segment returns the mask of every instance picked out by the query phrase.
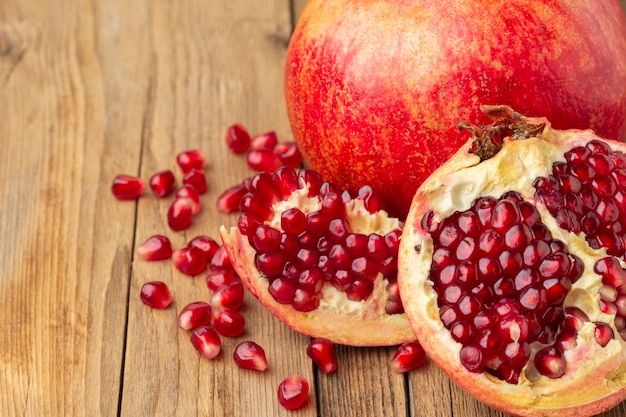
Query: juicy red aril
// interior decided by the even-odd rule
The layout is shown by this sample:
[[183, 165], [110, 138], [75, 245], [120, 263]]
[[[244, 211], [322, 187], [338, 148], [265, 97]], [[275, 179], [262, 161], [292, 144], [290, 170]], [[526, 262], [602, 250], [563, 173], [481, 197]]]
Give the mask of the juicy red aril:
[[316, 338], [311, 341], [307, 347], [307, 354], [323, 373], [327, 374], [334, 373], [337, 369], [337, 358], [334, 344], [328, 340], [323, 338]]
[[201, 250], [204, 254], [206, 259], [209, 260], [213, 257], [221, 245], [214, 239], [208, 236], [202, 235], [198, 235], [190, 240], [187, 245], [189, 247], [196, 247]]
[[172, 258], [175, 267], [181, 272], [187, 275], [193, 276], [201, 273], [206, 269], [207, 263], [206, 258], [202, 250], [194, 246], [190, 247], [185, 247], [177, 250], [173, 253]]
[[183, 184], [191, 186], [196, 189], [199, 194], [205, 194], [208, 188], [206, 178], [204, 172], [195, 169], [184, 174], [183, 180]]
[[206, 161], [206, 157], [201, 151], [197, 150], [188, 150], [179, 153], [176, 158], [177, 163], [181, 169], [184, 174], [192, 170], [201, 170], [204, 168]]
[[175, 178], [173, 172], [170, 170], [166, 170], [164, 171], [158, 172], [152, 175], [149, 182], [150, 187], [156, 196], [161, 198], [166, 196], [172, 193], [174, 189], [175, 183]]
[[192, 330], [202, 326], [205, 326], [210, 324], [212, 316], [211, 306], [207, 303], [202, 301], [196, 301], [198, 302], [193, 302], [187, 305], [180, 311], [177, 319], [178, 327], [184, 330]]
[[215, 309], [211, 322], [211, 325], [216, 329], [218, 333], [224, 336], [233, 338], [241, 336], [245, 330], [245, 319], [243, 315], [237, 311], [225, 308]]
[[152, 281], [151, 282], [147, 282], [142, 285], [140, 293], [140, 298], [143, 303], [155, 309], [165, 309], [173, 302], [172, 297], [168, 287], [163, 281]]
[[217, 331], [213, 328], [209, 326], [204, 326], [196, 328], [192, 331], [190, 339], [193, 346], [205, 359], [212, 359], [218, 356], [221, 350], [221, 340]]
[[242, 307], [244, 300], [244, 288], [242, 282], [236, 281], [229, 284], [219, 287], [213, 294], [210, 299], [210, 304], [214, 307], [229, 308], [227, 309], [238, 310]]
[[273, 150], [263, 149], [253, 149], [247, 152], [246, 159], [247, 165], [251, 168], [258, 171], [268, 172], [272, 172], [282, 165], [282, 162], [279, 157], [275, 154]]
[[114, 178], [111, 190], [115, 197], [120, 200], [132, 200], [137, 198], [145, 191], [145, 183], [139, 178], [128, 175], [120, 174]]
[[274, 149], [278, 143], [277, 134], [273, 131], [268, 132], [256, 135], [251, 139], [250, 149], [261, 149], [274, 150]]
[[[531, 356], [530, 344], [537, 341], [555, 349], [568, 345], [558, 334], [568, 332], [578, 332], [579, 326], [562, 326], [569, 321], [576, 324], [579, 316], [576, 310], [563, 314], [563, 303], [573, 284], [582, 275], [583, 261], [570, 253], [564, 243], [553, 239], [547, 227], [542, 224], [539, 212], [516, 193], [506, 193], [501, 198], [479, 197], [468, 211], [454, 213], [436, 224], [429, 213], [423, 217], [422, 224], [432, 235], [434, 244], [430, 278], [438, 295], [440, 318], [455, 340], [462, 344], [460, 358], [465, 367], [472, 372], [487, 372], [510, 383], [517, 383], [520, 374]], [[535, 367], [540, 374], [550, 377], [558, 373], [557, 359], [546, 350], [545, 358], [540, 357]], [[555, 179], [541, 182], [546, 188], [555, 186]], [[568, 186], [575, 188], [574, 182], [570, 181]]]
[[535, 366], [539, 373], [550, 378], [559, 378], [564, 375], [566, 366], [565, 360], [563, 356], [563, 352], [556, 347], [550, 346], [539, 350], [535, 355], [534, 362]]
[[276, 145], [274, 151], [278, 157], [282, 164], [288, 167], [295, 168], [299, 168], [303, 162], [303, 158], [295, 142], [287, 142]]
[[243, 125], [239, 124], [233, 124], [227, 129], [226, 136], [225, 140], [228, 148], [233, 152], [238, 154], [246, 152], [249, 148], [251, 143], [251, 138], [249, 133]]
[[169, 207], [167, 215], [168, 224], [171, 230], [180, 231], [186, 229], [191, 226], [193, 214], [192, 209], [193, 203], [191, 199], [184, 197], [176, 198]]
[[249, 341], [245, 341], [238, 344], [234, 350], [233, 357], [236, 364], [241, 368], [263, 372], [268, 369], [268, 362], [263, 348], [255, 342]]
[[188, 198], [191, 203], [191, 211], [192, 215], [198, 214], [201, 208], [200, 200], [200, 196], [197, 190], [193, 186], [189, 185], [184, 185], [178, 189], [175, 194], [175, 199]]
[[163, 235], [153, 235], [144, 241], [137, 249], [137, 253], [142, 259], [151, 261], [167, 259], [171, 258], [173, 251], [170, 239]]
[[214, 270], [209, 273], [206, 278], [207, 287], [212, 291], [215, 291], [219, 288], [230, 283], [237, 282], [238, 278], [236, 274], [232, 271], [222, 270]]
[[248, 191], [244, 184], [242, 183], [230, 187], [220, 194], [217, 200], [216, 205], [218, 210], [223, 213], [229, 213], [234, 212], [239, 210], [242, 197], [248, 192]]
[[227, 271], [234, 272], [234, 269], [224, 246], [220, 246], [212, 257], [209, 262], [209, 267], [211, 271]]
[[307, 381], [304, 377], [298, 375], [294, 375], [286, 378], [279, 384], [277, 396], [280, 404], [285, 408], [291, 410], [295, 410], [301, 408], [305, 403], [307, 399], [309, 390], [309, 385]]
[[417, 342], [408, 342], [398, 347], [391, 360], [391, 367], [395, 372], [402, 373], [410, 371], [425, 364], [426, 360], [426, 354], [421, 345]]

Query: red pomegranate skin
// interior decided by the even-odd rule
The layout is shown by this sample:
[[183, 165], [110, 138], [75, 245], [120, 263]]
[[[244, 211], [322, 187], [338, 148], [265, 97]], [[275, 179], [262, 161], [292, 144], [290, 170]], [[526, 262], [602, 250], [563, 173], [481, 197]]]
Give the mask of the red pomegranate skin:
[[556, 129], [593, 128], [600, 137], [626, 140], [626, 17], [617, 0], [309, 0], [295, 30], [287, 52], [284, 78], [287, 109], [294, 136], [308, 165], [321, 172], [325, 179], [351, 189], [369, 183], [388, 200], [392, 215], [405, 217], [416, 189], [428, 175], [450, 157], [468, 139], [455, 128], [459, 120], [486, 120], [478, 111], [481, 104], [507, 104], [527, 116], [546, 116]]

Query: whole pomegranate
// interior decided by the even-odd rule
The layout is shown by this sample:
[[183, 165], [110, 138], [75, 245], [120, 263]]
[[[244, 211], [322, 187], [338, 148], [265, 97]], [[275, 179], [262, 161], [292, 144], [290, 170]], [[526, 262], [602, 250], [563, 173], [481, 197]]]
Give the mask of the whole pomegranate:
[[456, 383], [489, 405], [517, 416], [588, 416], [607, 410], [626, 398], [626, 192], [626, 144], [600, 138], [590, 130], [555, 130], [545, 118], [526, 118], [506, 106], [482, 106], [494, 122], [489, 126], [460, 125], [474, 134], [472, 139], [423, 183], [415, 195], [401, 239], [398, 282], [405, 311], [422, 346]]
[[341, 187], [355, 188], [368, 183], [389, 202], [391, 214], [404, 218], [418, 186], [433, 170], [447, 160], [463, 143], [456, 131], [457, 120], [480, 120], [479, 105], [496, 103], [509, 105], [526, 115], [547, 117], [555, 128], [592, 128], [602, 137], [619, 140], [626, 139], [626, 18], [617, 0], [461, 0], [457, 1], [425, 0], [309, 0], [294, 32], [287, 52], [284, 79], [287, 109], [293, 133], [307, 164]]

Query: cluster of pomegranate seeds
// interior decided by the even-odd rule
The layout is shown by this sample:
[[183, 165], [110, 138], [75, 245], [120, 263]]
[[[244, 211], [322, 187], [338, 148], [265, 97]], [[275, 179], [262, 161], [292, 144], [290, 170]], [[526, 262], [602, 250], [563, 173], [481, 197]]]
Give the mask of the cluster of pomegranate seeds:
[[293, 375], [284, 379], [279, 385], [277, 394], [279, 402], [285, 409], [294, 410], [301, 408], [306, 402], [309, 390], [309, 385], [307, 380], [303, 377], [299, 375]]
[[137, 198], [145, 191], [145, 183], [139, 178], [132, 176], [123, 174], [119, 174], [114, 178], [112, 186], [112, 192], [114, 196], [120, 200], [132, 200]]
[[336, 353], [334, 345], [331, 341], [323, 338], [314, 338], [309, 344], [306, 351], [307, 354], [323, 373], [328, 374], [332, 373], [336, 371], [338, 366]]
[[417, 341], [405, 343], [398, 347], [391, 360], [391, 367], [395, 372], [400, 373], [408, 372], [421, 366], [426, 363], [426, 354], [422, 346]]
[[535, 180], [536, 197], [543, 202], [561, 227], [576, 234], [583, 232], [588, 243], [593, 249], [606, 248], [607, 254], [625, 259], [626, 247], [626, 229], [620, 220], [626, 216], [626, 156], [623, 152], [611, 150], [607, 143], [595, 140], [584, 146], [575, 147], [564, 154], [565, 161], [553, 163], [552, 174], [547, 177], [541, 177]]
[[[531, 203], [524, 201], [517, 192], [508, 192], [499, 199], [491, 197], [479, 197], [468, 211], [454, 213], [439, 223], [434, 222], [432, 212], [427, 213], [422, 220], [422, 227], [431, 233], [434, 243], [430, 279], [438, 295], [439, 312], [442, 322], [454, 339], [461, 344], [460, 359], [466, 368], [473, 372], [488, 372], [510, 383], [517, 383], [520, 372], [530, 359], [530, 343], [537, 341], [554, 349], [550, 355], [535, 356], [535, 368], [547, 377], [559, 377], [550, 372], [557, 358], [565, 362], [559, 336], [565, 332], [577, 332], [577, 328], [562, 328], [568, 314], [563, 307], [563, 302], [573, 284], [583, 274], [582, 260], [569, 252], [564, 243], [553, 239], [549, 230], [542, 222], [539, 213]], [[552, 365], [539, 363], [544, 356]]]
[[[337, 186], [323, 181], [319, 173], [309, 169], [297, 170], [287, 167], [281, 167], [273, 173], [259, 173], [251, 179], [248, 193], [242, 198], [239, 228], [256, 251], [255, 263], [258, 269], [270, 282], [269, 291], [278, 302], [291, 305], [298, 311], [312, 311], [318, 307], [323, 287], [327, 282], [346, 294], [349, 299], [356, 301], [366, 300], [372, 293], [375, 279], [381, 274], [388, 280], [390, 314], [403, 312], [397, 289], [397, 257], [401, 230], [395, 230], [383, 236], [375, 233], [367, 234], [352, 232], [345, 205], [356, 199], [361, 200], [366, 210], [373, 214], [384, 207], [381, 198], [368, 187], [364, 187], [355, 193], [340, 190]], [[284, 210], [279, 218], [274, 218], [273, 203], [289, 200], [294, 192], [298, 192], [313, 202], [305, 208], [292, 207]]]
[[159, 281], [151, 281], [143, 284], [140, 291], [140, 298], [143, 303], [150, 307], [157, 309], [165, 309], [171, 305], [173, 299], [166, 283]]
[[626, 341], [626, 270], [623, 269], [617, 259], [613, 257], [606, 257], [597, 261], [594, 266], [594, 271], [602, 277], [602, 286], [599, 291], [600, 298], [599, 305], [601, 311], [607, 314], [614, 314], [614, 325], [622, 339]]
[[264, 372], [268, 367], [268, 362], [263, 347], [252, 341], [245, 341], [238, 344], [234, 350], [233, 357], [235, 362], [240, 368]]

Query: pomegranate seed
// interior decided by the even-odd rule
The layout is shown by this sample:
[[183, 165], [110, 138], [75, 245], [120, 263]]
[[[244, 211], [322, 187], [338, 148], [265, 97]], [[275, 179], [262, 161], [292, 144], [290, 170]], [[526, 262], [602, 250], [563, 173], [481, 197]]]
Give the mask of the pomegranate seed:
[[168, 287], [163, 281], [152, 281], [151, 282], [147, 282], [142, 285], [140, 293], [140, 298], [142, 302], [150, 307], [157, 309], [165, 309], [173, 302], [172, 297]]
[[210, 304], [214, 307], [218, 307], [227, 308], [233, 310], [238, 310], [242, 307], [244, 300], [244, 288], [242, 282], [236, 281], [229, 284], [219, 287], [213, 294], [210, 299]]
[[219, 334], [214, 328], [207, 326], [202, 326], [193, 330], [191, 334], [191, 342], [195, 349], [206, 359], [212, 359], [218, 356], [221, 350], [221, 340]]
[[186, 173], [183, 178], [183, 184], [193, 186], [191, 187], [195, 188], [200, 195], [206, 193], [207, 189], [208, 189], [207, 184], [206, 177], [204, 172], [194, 169]]
[[174, 189], [175, 183], [175, 178], [173, 172], [170, 170], [166, 170], [155, 173], [150, 179], [149, 183], [150, 187], [156, 196], [160, 198], [164, 197], [172, 193]]
[[263, 348], [255, 342], [249, 341], [245, 341], [238, 344], [235, 349], [233, 355], [236, 364], [241, 368], [263, 372], [268, 369], [268, 362]]
[[181, 272], [187, 275], [193, 276], [201, 273], [206, 269], [207, 265], [206, 258], [202, 250], [194, 246], [190, 247], [185, 247], [177, 250], [173, 253], [172, 258], [175, 267]]
[[279, 384], [278, 391], [278, 401], [285, 409], [294, 410], [301, 408], [306, 402], [308, 396], [309, 388], [308, 382], [304, 377], [297, 375], [293, 375], [286, 378]]
[[407, 342], [398, 347], [391, 360], [391, 366], [394, 371], [400, 373], [408, 372], [425, 364], [426, 360], [426, 355], [424, 350], [418, 342]]
[[187, 246], [190, 247], [196, 247], [200, 249], [204, 254], [206, 259], [209, 260], [215, 255], [220, 246], [218, 242], [212, 238], [208, 236], [202, 235], [198, 235], [190, 240]]
[[220, 246], [211, 259], [209, 267], [210, 267], [211, 271], [229, 271], [233, 272], [234, 270], [229, 258], [225, 246]]
[[193, 302], [185, 306], [180, 312], [177, 319], [178, 327], [184, 330], [193, 330], [199, 327], [210, 325], [212, 314], [211, 306], [207, 303], [202, 301], [196, 301], [198, 302]]
[[562, 351], [552, 346], [541, 349], [537, 352], [534, 359], [535, 367], [540, 374], [553, 379], [559, 378], [565, 374], [566, 363]]
[[171, 243], [168, 237], [161, 235], [153, 235], [144, 241], [137, 249], [137, 253], [143, 260], [151, 261], [167, 259], [171, 258], [173, 252]]
[[484, 360], [482, 350], [476, 346], [472, 345], [464, 345], [460, 352], [460, 361], [465, 367], [468, 371], [477, 373], [483, 371], [484, 367]]
[[190, 199], [191, 203], [191, 210], [193, 216], [199, 213], [201, 208], [200, 200], [200, 196], [197, 190], [193, 186], [189, 185], [184, 185], [180, 188], [179, 188], [175, 194], [175, 199], [186, 198]]
[[258, 171], [268, 172], [272, 172], [282, 165], [280, 158], [272, 150], [264, 149], [251, 149], [247, 154], [247, 165], [251, 168]]
[[595, 322], [595, 329], [594, 336], [597, 342], [601, 347], [605, 347], [614, 337], [614, 333], [612, 328], [606, 323], [600, 322]]
[[230, 283], [237, 282], [238, 278], [233, 271], [221, 270], [214, 270], [209, 273], [206, 278], [207, 286], [211, 291], [216, 291], [219, 287], [230, 284]]
[[288, 280], [281, 278], [277, 278], [271, 282], [269, 289], [270, 294], [276, 299], [276, 301], [282, 304], [290, 304], [293, 300], [295, 296], [296, 288], [294, 284]]
[[337, 370], [337, 358], [334, 345], [332, 342], [327, 339], [321, 338], [316, 338], [311, 341], [308, 346], [306, 351], [308, 355], [323, 373], [330, 374]]
[[112, 192], [115, 197], [120, 200], [132, 200], [137, 198], [145, 191], [145, 183], [139, 178], [128, 175], [120, 174], [114, 178], [112, 186]]
[[272, 131], [254, 136], [251, 141], [250, 149], [259, 149], [274, 150], [274, 149], [278, 143], [277, 135], [275, 131]]
[[241, 336], [245, 330], [245, 319], [242, 314], [235, 310], [221, 308], [214, 311], [211, 323], [212, 325], [221, 335], [233, 338]]
[[248, 192], [248, 191], [244, 184], [237, 184], [228, 188], [218, 197], [216, 205], [218, 210], [223, 213], [229, 213], [234, 212], [239, 210], [242, 197]]
[[244, 126], [240, 124], [233, 124], [227, 129], [226, 136], [226, 143], [228, 148], [233, 152], [239, 154], [246, 152], [250, 148], [251, 140], [250, 135]]
[[303, 158], [295, 142], [286, 142], [277, 145], [274, 150], [275, 153], [278, 157], [283, 165], [293, 168], [299, 168], [303, 162]]
[[183, 196], [182, 198], [177, 198], [171, 203], [167, 216], [169, 228], [175, 231], [179, 231], [184, 230], [190, 227], [192, 220], [193, 213], [192, 212], [192, 200]]
[[183, 173], [189, 172], [192, 170], [201, 170], [204, 168], [206, 161], [206, 157], [201, 151], [197, 150], [190, 150], [181, 152], [177, 155], [176, 160]]

